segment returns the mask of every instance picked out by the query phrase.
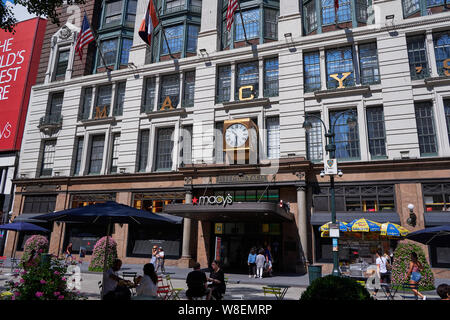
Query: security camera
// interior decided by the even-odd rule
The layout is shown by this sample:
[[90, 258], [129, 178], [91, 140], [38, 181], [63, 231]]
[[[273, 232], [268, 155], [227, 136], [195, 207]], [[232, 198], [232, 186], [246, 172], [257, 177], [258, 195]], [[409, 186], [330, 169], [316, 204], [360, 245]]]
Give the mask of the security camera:
[[338, 172], [338, 176], [341, 177], [343, 176], [343, 174], [342, 170], [339, 170]]
[[325, 172], [323, 171], [321, 171], [320, 176], [323, 178], [325, 176]]

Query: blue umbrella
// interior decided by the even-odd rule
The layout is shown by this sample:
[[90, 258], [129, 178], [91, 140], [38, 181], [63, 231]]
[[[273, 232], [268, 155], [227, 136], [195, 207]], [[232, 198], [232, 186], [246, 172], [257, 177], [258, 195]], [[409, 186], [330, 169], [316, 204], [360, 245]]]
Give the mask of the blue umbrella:
[[450, 225], [441, 225], [443, 226], [432, 227], [419, 230], [409, 234], [406, 238], [415, 241], [428, 245], [440, 247], [450, 247]]
[[[104, 203], [101, 203], [70, 209], [60, 211], [35, 217], [34, 219], [50, 221], [73, 222], [79, 222], [103, 224], [108, 226], [106, 243], [108, 243], [111, 231], [111, 225], [114, 223], [150, 224], [160, 225], [169, 223], [174, 224], [178, 223], [173, 220], [167, 218], [147, 211], [137, 209], [126, 205], [120, 204], [114, 201], [108, 201]], [[107, 257], [108, 253], [107, 246], [105, 246], [104, 270], [103, 277], [103, 283], [105, 283], [106, 275]], [[104, 296], [103, 285], [102, 290], [102, 297]]]

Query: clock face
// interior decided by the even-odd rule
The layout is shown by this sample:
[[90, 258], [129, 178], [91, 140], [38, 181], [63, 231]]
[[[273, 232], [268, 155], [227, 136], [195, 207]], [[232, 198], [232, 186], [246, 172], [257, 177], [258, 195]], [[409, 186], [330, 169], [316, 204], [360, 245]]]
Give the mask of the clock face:
[[227, 128], [225, 135], [225, 139], [227, 144], [232, 147], [240, 147], [244, 145], [247, 140], [249, 135], [248, 130], [244, 125], [240, 123], [236, 123]]

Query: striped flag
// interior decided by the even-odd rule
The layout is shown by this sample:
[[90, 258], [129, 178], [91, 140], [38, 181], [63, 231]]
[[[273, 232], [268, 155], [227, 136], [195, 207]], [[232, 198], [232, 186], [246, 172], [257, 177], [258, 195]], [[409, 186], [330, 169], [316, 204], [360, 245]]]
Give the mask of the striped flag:
[[334, 5], [335, 13], [337, 16], [337, 12], [339, 8], [339, 0], [334, 0]]
[[144, 18], [139, 29], [139, 35], [145, 43], [146, 43], [150, 46], [152, 41], [152, 37], [154, 28], [156, 28], [159, 23], [158, 17], [153, 2], [153, 0], [149, 0], [149, 4]]
[[238, 0], [228, 0], [227, 17], [227, 31], [230, 31], [233, 23], [234, 21], [234, 14], [236, 10], [238, 7]]
[[75, 51], [79, 54], [80, 59], [82, 60], [82, 54], [83, 48], [89, 44], [91, 42], [95, 40], [94, 36], [90, 27], [86, 14], [84, 16], [82, 25], [80, 33], [79, 33], [75, 47]]

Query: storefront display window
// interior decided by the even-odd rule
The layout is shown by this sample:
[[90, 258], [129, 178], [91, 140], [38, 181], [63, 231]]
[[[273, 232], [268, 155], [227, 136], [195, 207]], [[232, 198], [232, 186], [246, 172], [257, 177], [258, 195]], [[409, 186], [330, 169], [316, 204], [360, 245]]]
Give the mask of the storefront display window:
[[450, 211], [450, 182], [445, 184], [423, 184], [423, 189], [425, 212], [435, 211]]
[[98, 203], [103, 203], [107, 201], [115, 201], [116, 195], [115, 197], [115, 193], [111, 193], [107, 194], [82, 194], [72, 195], [71, 200], [72, 205], [71, 208], [75, 208], [79, 207], [86, 206]]
[[227, 196], [229, 193], [232, 197], [234, 202], [277, 202], [277, 204], [280, 200], [279, 191], [278, 189], [269, 189], [268, 190], [262, 189], [235, 190], [215, 190], [214, 193], [215, 196]]

